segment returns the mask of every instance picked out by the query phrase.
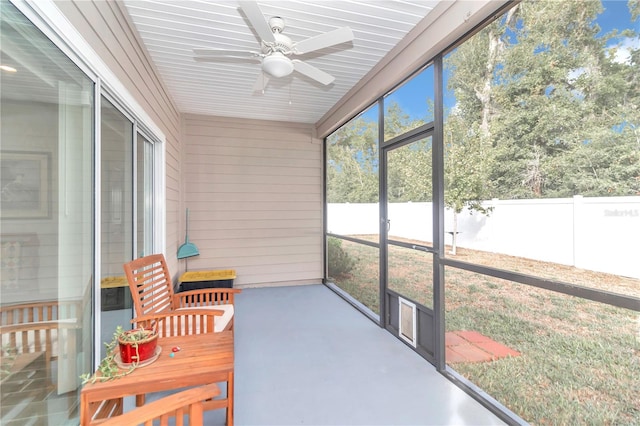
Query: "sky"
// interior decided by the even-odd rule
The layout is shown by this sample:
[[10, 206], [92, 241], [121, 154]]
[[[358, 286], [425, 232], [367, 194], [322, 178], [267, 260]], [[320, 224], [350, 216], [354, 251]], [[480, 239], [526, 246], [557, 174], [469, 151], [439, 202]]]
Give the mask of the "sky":
[[[386, 99], [397, 101], [401, 106], [404, 112], [408, 113], [413, 117], [425, 118], [426, 99], [433, 99], [433, 89], [432, 85], [433, 77], [432, 66], [431, 70], [418, 74], [417, 78], [411, 79]], [[631, 16], [629, 12], [626, 0], [603, 1], [604, 12], [597, 17], [596, 22], [601, 28], [599, 35], [604, 35], [615, 29], [621, 30], [626, 28], [634, 29], [636, 33], [640, 33], [640, 19], [635, 22], [631, 22]], [[624, 38], [618, 41], [625, 47], [640, 48], [640, 39]], [[620, 48], [617, 53], [617, 60], [623, 62], [629, 58], [628, 51]], [[367, 119], [377, 120], [377, 109], [364, 114]], [[456, 103], [452, 97], [445, 97], [445, 105], [450, 108]], [[617, 42], [612, 42], [609, 46], [613, 46]]]
[[[614, 0], [612, 1], [607, 1], [603, 2], [604, 12], [600, 15], [598, 17], [596, 21], [601, 28], [603, 34], [611, 31], [616, 28], [624, 27], [628, 28], [632, 28], [631, 17], [627, 5], [627, 0]], [[634, 24], [636, 31], [640, 31], [640, 21], [638, 21]]]

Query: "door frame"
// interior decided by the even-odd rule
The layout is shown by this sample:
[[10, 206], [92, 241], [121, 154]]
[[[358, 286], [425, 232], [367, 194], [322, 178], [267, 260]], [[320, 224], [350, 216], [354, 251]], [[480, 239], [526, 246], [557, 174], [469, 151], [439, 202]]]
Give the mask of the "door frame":
[[[441, 277], [439, 252], [437, 248], [440, 239], [437, 234], [438, 230], [440, 204], [437, 200], [437, 189], [440, 184], [440, 179], [436, 177], [439, 151], [436, 147], [436, 133], [433, 123], [429, 123], [381, 144], [380, 155], [380, 262], [380, 321], [382, 326], [426, 359], [433, 364], [437, 364], [439, 346], [441, 338], [437, 332], [441, 314], [438, 299], [441, 293], [438, 289]], [[394, 241], [390, 242], [388, 231], [388, 154], [392, 151], [426, 138], [431, 138], [432, 144], [432, 167], [433, 221], [432, 225], [433, 233], [433, 239], [432, 246], [422, 246]], [[388, 277], [389, 245], [424, 251], [433, 255], [433, 274], [431, 282], [433, 287], [433, 309], [425, 306], [390, 289], [388, 283]], [[401, 336], [399, 324], [395, 317], [399, 314], [400, 302], [403, 299], [415, 306], [416, 319], [414, 325], [418, 329], [416, 334], [418, 342], [410, 342]]]

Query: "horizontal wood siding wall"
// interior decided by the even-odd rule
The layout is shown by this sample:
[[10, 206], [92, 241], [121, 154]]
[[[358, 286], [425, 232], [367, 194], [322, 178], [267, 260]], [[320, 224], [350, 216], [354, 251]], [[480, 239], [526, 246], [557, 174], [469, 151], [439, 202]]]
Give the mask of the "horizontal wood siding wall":
[[56, 1], [58, 7], [96, 52], [160, 129], [164, 132], [166, 139], [166, 240], [167, 260], [175, 278], [179, 274], [179, 266], [176, 256], [177, 250], [183, 236], [181, 231], [183, 223], [181, 191], [181, 116], [176, 106], [135, 30], [128, 15], [121, 2], [98, 0]]
[[293, 284], [320, 283], [323, 276], [322, 221], [322, 142], [312, 137], [312, 126], [302, 124], [225, 118], [186, 114], [184, 123], [187, 148], [185, 175], [187, 206], [190, 210], [189, 238], [200, 250], [200, 256], [187, 259], [189, 270], [236, 269], [236, 286], [283, 285]]

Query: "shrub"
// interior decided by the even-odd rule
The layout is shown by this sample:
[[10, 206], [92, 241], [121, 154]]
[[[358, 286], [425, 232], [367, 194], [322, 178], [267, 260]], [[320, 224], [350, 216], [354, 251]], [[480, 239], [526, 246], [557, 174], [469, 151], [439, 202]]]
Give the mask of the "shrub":
[[342, 247], [342, 240], [334, 237], [328, 237], [328, 273], [330, 277], [340, 277], [349, 274], [356, 264], [356, 260], [351, 257]]

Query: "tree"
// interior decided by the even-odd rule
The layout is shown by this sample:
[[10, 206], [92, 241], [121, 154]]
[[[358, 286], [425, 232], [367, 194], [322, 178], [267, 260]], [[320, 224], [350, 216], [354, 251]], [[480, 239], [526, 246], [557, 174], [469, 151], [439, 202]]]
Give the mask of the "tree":
[[378, 167], [378, 136], [376, 123], [361, 117], [359, 117], [336, 131], [327, 141], [327, 201], [331, 203], [354, 202], [377, 202], [379, 190]]
[[[586, 196], [640, 195], [640, 56], [638, 31], [633, 29], [602, 34], [595, 20], [604, 8], [599, 0], [571, 1], [542, 1], [524, 0], [449, 53], [444, 59], [446, 91], [456, 102], [445, 99], [444, 152], [445, 205], [454, 211], [454, 251], [458, 214], [465, 208], [488, 214], [481, 201], [493, 198], [505, 199]], [[357, 118], [330, 137], [328, 149], [328, 198], [330, 202], [374, 202], [378, 200], [378, 130], [375, 122]], [[390, 152], [387, 191], [390, 201], [431, 201], [431, 138]], [[385, 113], [385, 134], [389, 139], [423, 123], [407, 115], [398, 104], [390, 103]], [[640, 1], [630, 0], [628, 6], [633, 20], [640, 20]]]
[[453, 212], [452, 245], [451, 254], [455, 255], [457, 250], [457, 240], [458, 228], [457, 218], [464, 208], [484, 214], [489, 214], [490, 208], [485, 207], [482, 202], [486, 199], [489, 190], [486, 184], [488, 172], [492, 161], [488, 155], [487, 143], [481, 125], [467, 129], [465, 121], [455, 115], [450, 115], [446, 124], [444, 138], [444, 173], [445, 185], [444, 202], [446, 207], [450, 208]]
[[[451, 254], [455, 255], [457, 250], [458, 216], [465, 208], [484, 214], [489, 214], [490, 209], [481, 204], [492, 193], [488, 178], [493, 162], [491, 144], [491, 125], [498, 115], [492, 85], [504, 44], [500, 37], [505, 31], [498, 23], [493, 23], [459, 47], [445, 58], [444, 65], [449, 78], [446, 89], [456, 97], [456, 106], [446, 113], [444, 129], [444, 171], [445, 189], [444, 198], [445, 206], [453, 211], [452, 245]], [[513, 12], [508, 12], [507, 20], [511, 19]]]
[[[379, 164], [378, 127], [376, 122], [360, 116], [338, 130], [328, 138], [327, 153], [327, 202], [357, 202], [362, 203], [377, 202], [379, 198]], [[419, 201], [431, 198], [431, 170], [422, 170], [422, 157], [428, 155], [430, 165], [430, 145], [427, 153], [415, 149], [412, 156], [402, 150], [393, 153], [395, 157], [402, 156], [398, 167], [392, 167], [389, 186], [393, 201], [408, 200]], [[397, 135], [423, 124], [422, 120], [414, 119], [404, 113], [399, 105], [394, 102], [387, 106], [385, 117], [385, 132], [389, 135]], [[428, 183], [416, 178], [428, 176]]]
[[425, 124], [425, 121], [421, 119], [411, 118], [411, 116], [403, 111], [401, 106], [397, 102], [393, 101], [385, 105], [386, 109], [384, 117], [384, 126], [385, 140], [389, 140], [410, 130]]
[[432, 138], [426, 138], [395, 149], [389, 153], [387, 160], [387, 193], [388, 201], [393, 202], [427, 202], [432, 201]]
[[[618, 61], [607, 45], [619, 35], [615, 32], [602, 36], [594, 18], [603, 10], [600, 1], [570, 2], [532, 2], [526, 1], [516, 7], [513, 19], [502, 21], [504, 46], [493, 86], [498, 113], [491, 125], [496, 158], [491, 176], [497, 190], [494, 196], [505, 198], [564, 197], [575, 195], [633, 195], [640, 189], [638, 179], [638, 147], [627, 135], [638, 122], [638, 64], [631, 61], [624, 63]], [[626, 36], [638, 36], [628, 30]]]
[[[490, 164], [487, 187], [491, 188], [491, 198], [567, 197], [578, 194], [596, 196], [640, 194], [639, 112], [640, 74], [638, 49], [628, 42], [638, 39], [638, 33], [630, 29], [603, 35], [594, 21], [603, 8], [600, 1], [567, 2], [523, 1], [461, 45], [445, 58], [449, 90], [455, 97], [456, 104], [446, 119], [445, 129], [450, 118], [464, 121], [464, 127], [480, 135], [486, 142], [482, 153]], [[639, 1], [629, 1], [632, 18], [637, 20], [640, 14]], [[617, 40], [616, 47], [610, 45]]]

